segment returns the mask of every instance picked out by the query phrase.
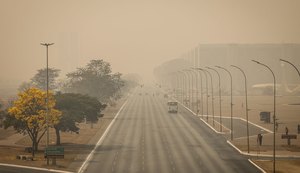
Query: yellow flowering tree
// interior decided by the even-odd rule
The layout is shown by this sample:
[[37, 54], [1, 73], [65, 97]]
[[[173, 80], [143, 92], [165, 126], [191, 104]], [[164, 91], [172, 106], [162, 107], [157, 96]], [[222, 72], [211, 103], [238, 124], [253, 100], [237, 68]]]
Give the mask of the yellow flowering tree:
[[[38, 151], [38, 145], [41, 139], [45, 133], [47, 125], [46, 110], [47, 106], [46, 101], [47, 95], [46, 97], [46, 92], [36, 88], [30, 88], [18, 94], [18, 99], [14, 102], [12, 107], [8, 111], [9, 114], [7, 122], [6, 127], [13, 126], [19, 133], [28, 134], [32, 141], [32, 145], [33, 151]], [[49, 91], [48, 100], [48, 122], [50, 128], [59, 123], [60, 118], [62, 113], [58, 110], [54, 109], [55, 103], [55, 99], [52, 93]], [[34, 157], [34, 152], [32, 152], [32, 153]]]

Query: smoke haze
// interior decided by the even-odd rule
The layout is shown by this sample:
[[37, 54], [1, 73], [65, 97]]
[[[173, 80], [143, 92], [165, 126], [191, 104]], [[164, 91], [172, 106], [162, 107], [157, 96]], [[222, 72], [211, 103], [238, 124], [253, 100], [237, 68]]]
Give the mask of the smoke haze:
[[84, 66], [89, 60], [99, 58], [111, 63], [114, 72], [129, 73], [138, 73], [146, 80], [152, 80], [153, 68], [168, 60], [179, 57], [183, 53], [200, 43], [300, 43], [300, 0], [253, 0], [249, 1], [233, 0], [153, 0], [149, 1], [143, 0], [91, 0], [87, 1], [77, 0], [25, 0], [0, 0], [0, 19], [1, 23], [0, 32], [0, 61], [0, 81], [12, 82], [18, 84], [31, 78], [37, 70], [45, 67], [46, 49], [39, 42], [55, 42], [53, 46], [49, 47], [49, 62], [51, 67], [61, 69], [63, 74], [75, 70], [75, 68]]

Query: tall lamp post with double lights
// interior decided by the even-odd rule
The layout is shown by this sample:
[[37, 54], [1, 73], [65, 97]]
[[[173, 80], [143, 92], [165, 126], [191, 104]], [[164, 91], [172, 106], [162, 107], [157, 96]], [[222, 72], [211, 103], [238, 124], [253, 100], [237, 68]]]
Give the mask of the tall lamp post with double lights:
[[230, 78], [230, 94], [231, 92], [230, 97], [231, 104], [230, 104], [231, 109], [230, 113], [231, 111], [231, 140], [233, 140], [233, 101], [232, 97], [233, 99], [232, 94], [232, 76], [230, 71], [225, 68], [220, 66], [216, 66], [216, 67], [224, 70], [229, 74]]
[[[49, 86], [49, 81], [48, 64], [48, 47], [54, 44], [55, 43], [40, 43], [41, 45], [46, 47], [46, 127], [47, 135], [46, 144], [46, 148], [48, 148], [49, 144], [49, 117], [48, 102]], [[47, 165], [49, 165], [49, 159], [47, 156]]]
[[243, 76], [244, 76], [245, 86], [245, 96], [246, 112], [246, 118], [247, 124], [246, 122], [247, 126], [246, 124], [247, 128], [247, 149], [248, 153], [250, 152], [249, 145], [249, 127], [248, 123], [249, 125], [248, 118], [248, 110], [249, 112], [248, 108], [248, 104], [247, 91], [247, 78], [244, 72], [240, 67], [233, 65], [230, 66], [233, 67], [237, 69], [242, 72]]
[[272, 74], [274, 83], [273, 86], [273, 98], [274, 106], [273, 104], [274, 109], [273, 112], [274, 110], [273, 121], [274, 125], [273, 126], [273, 172], [275, 173], [275, 144], [276, 140], [275, 139], [276, 135], [275, 137], [276, 127], [276, 79], [274, 73], [268, 65], [267, 67], [267, 65], [255, 60], [251, 60], [254, 62], [267, 68]]

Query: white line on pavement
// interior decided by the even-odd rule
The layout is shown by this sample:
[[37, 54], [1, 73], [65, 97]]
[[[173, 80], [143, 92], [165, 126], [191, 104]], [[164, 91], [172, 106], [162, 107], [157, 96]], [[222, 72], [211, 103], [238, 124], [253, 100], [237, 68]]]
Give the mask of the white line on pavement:
[[94, 154], [95, 150], [101, 145], [108, 132], [113, 124], [114, 124], [115, 120], [119, 115], [121, 111], [122, 111], [128, 100], [126, 100], [124, 104], [121, 107], [114, 118], [109, 125], [101, 137], [98, 141], [91, 153], [89, 154], [84, 162], [78, 171], [78, 173], [80, 173], [84, 172], [86, 168], [89, 164], [89, 162]]

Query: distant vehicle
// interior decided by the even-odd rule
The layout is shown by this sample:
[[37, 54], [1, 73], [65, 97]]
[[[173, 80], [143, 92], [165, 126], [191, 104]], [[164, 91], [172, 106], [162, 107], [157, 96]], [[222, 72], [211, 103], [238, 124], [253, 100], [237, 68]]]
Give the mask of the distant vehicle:
[[178, 103], [175, 101], [168, 101], [167, 106], [168, 104], [168, 112], [171, 113], [177, 113], [178, 111]]

